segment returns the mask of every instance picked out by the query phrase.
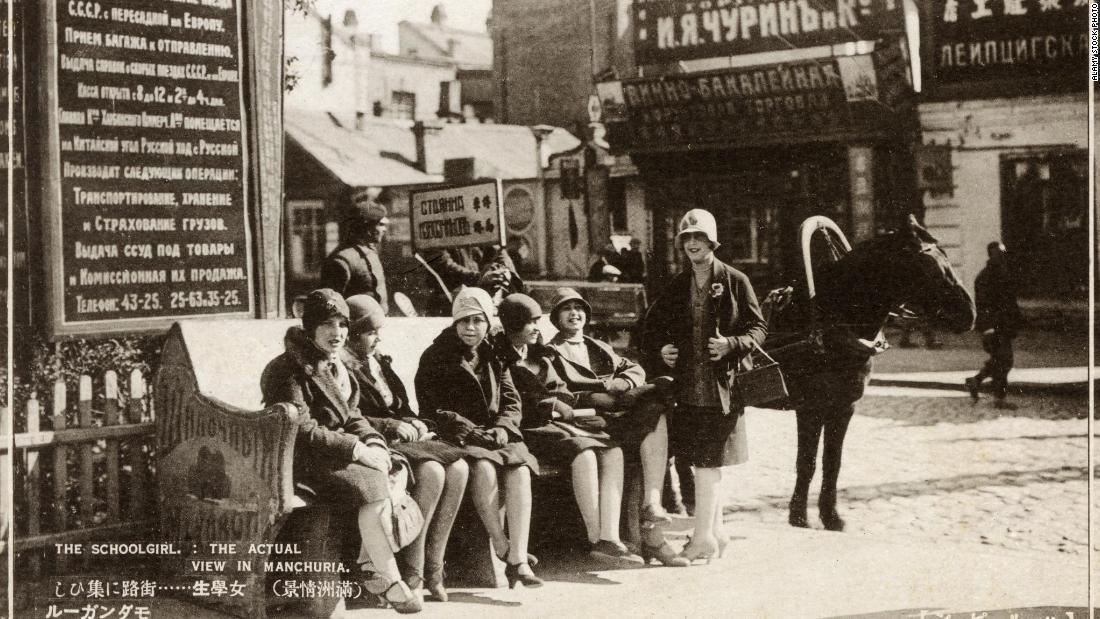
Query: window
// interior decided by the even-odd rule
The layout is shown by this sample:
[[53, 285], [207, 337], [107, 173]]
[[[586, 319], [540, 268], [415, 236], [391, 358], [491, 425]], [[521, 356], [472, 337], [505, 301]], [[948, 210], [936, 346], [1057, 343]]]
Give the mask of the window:
[[608, 192], [607, 199], [612, 231], [617, 232], [628, 230], [626, 197], [625, 196], [625, 182], [623, 178], [610, 178], [608, 183], [607, 192]]
[[[1001, 157], [1002, 196], [1001, 200], [1003, 241], [1007, 247], [1010, 264], [1018, 281], [1019, 295], [1043, 298], [1086, 298], [1088, 283], [1088, 160], [1086, 150], [1072, 150]], [[991, 235], [986, 241], [998, 240]]]
[[406, 91], [393, 91], [391, 97], [391, 105], [389, 111], [389, 117], [414, 120], [416, 108], [416, 97], [415, 93]]
[[701, 207], [716, 215], [719, 237], [723, 242], [719, 257], [734, 263], [752, 263], [767, 264], [771, 258], [772, 237], [775, 233], [776, 209], [774, 202], [756, 193], [748, 193], [734, 181], [702, 182], [700, 189]]
[[289, 241], [288, 254], [291, 275], [296, 279], [304, 279], [319, 278], [322, 260], [338, 245], [338, 226], [333, 222], [326, 222], [324, 203], [319, 200], [293, 200], [287, 202], [287, 211], [289, 219]]

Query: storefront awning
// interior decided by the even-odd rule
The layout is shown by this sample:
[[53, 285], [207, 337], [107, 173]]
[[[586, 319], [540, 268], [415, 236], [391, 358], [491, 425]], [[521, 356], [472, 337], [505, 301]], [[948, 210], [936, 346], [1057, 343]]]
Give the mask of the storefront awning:
[[342, 182], [351, 187], [375, 187], [419, 185], [441, 183], [445, 179], [440, 175], [427, 174], [405, 163], [382, 155], [376, 145], [360, 131], [342, 126], [330, 114], [288, 109], [285, 113], [284, 125], [287, 137], [310, 155]]

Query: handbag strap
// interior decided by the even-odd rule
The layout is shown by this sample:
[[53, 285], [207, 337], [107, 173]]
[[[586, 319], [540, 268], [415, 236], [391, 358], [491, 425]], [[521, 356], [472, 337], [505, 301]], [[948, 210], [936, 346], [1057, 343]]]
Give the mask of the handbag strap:
[[775, 360], [760, 346], [760, 344], [754, 341], [753, 344], [755, 349], [761, 353], [771, 364], [776, 364]]

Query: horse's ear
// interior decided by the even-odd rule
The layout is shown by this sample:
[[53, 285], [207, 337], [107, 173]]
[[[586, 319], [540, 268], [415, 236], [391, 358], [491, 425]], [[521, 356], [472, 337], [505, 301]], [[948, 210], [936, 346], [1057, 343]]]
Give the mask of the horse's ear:
[[911, 212], [907, 217], [907, 224], [904, 229], [922, 242], [929, 243], [936, 243], [937, 241], [928, 231], [925, 227], [920, 224], [914, 215]]
[[915, 231], [923, 228], [920, 224], [916, 218], [914, 214], [910, 213], [907, 217], [907, 221], [906, 222], [909, 229]]

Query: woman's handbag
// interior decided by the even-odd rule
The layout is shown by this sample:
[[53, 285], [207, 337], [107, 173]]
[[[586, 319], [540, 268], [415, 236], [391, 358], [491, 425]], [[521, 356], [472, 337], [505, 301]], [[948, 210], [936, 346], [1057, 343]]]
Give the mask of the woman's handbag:
[[[754, 363], [752, 369], [737, 372], [736, 369], [730, 372], [730, 388], [732, 393], [735, 388], [740, 395], [743, 405], [759, 407], [788, 398], [788, 392], [782, 372], [778, 363], [767, 354], [759, 345], [754, 343], [755, 348], [768, 362], [760, 366]], [[750, 362], [752, 352], [749, 356]]]
[[407, 490], [410, 479], [409, 463], [405, 459], [394, 456], [389, 476], [389, 492], [388, 519], [383, 508], [383, 525], [392, 551], [396, 552], [412, 543], [420, 533], [424, 525], [423, 515], [419, 507]]

